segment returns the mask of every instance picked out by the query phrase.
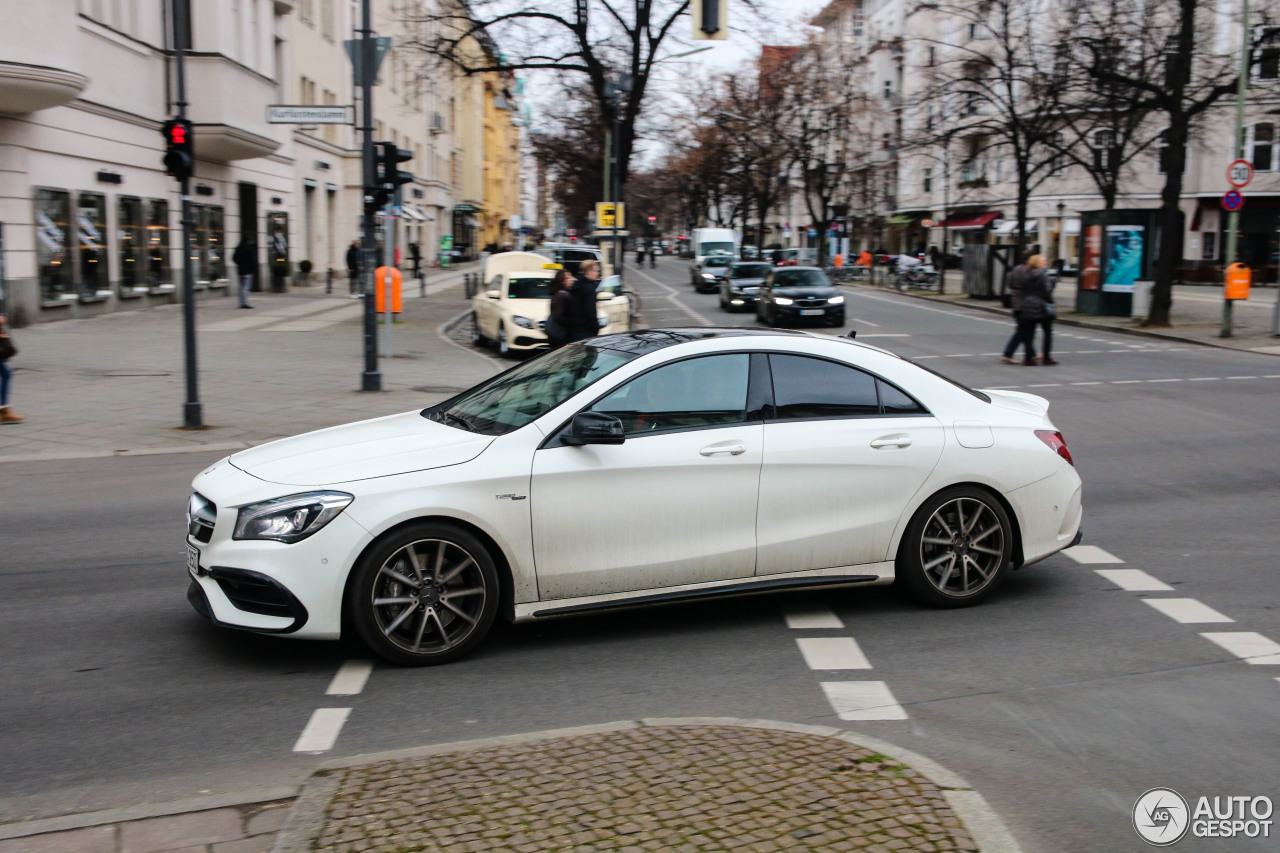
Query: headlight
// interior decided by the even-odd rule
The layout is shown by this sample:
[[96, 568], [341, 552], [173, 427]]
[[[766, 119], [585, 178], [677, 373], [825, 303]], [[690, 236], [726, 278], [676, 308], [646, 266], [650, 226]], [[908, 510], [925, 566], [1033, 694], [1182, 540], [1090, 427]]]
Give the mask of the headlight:
[[783, 297], [775, 297], [774, 301], [778, 305], [788, 306], [793, 304], [793, 300], [789, 298]]
[[514, 315], [511, 320], [518, 326], [528, 329], [533, 329], [535, 325], [531, 319], [520, 315]]
[[233, 536], [233, 540], [270, 540], [292, 543], [305, 539], [322, 528], [354, 500], [354, 495], [333, 491], [319, 491], [287, 496], [243, 507], [239, 511]]
[[845, 299], [843, 295], [839, 295], [828, 299], [828, 305], [839, 305], [844, 303]]
[[702, 276], [705, 279], [715, 280], [717, 277], [716, 275], [708, 273], [703, 273]]

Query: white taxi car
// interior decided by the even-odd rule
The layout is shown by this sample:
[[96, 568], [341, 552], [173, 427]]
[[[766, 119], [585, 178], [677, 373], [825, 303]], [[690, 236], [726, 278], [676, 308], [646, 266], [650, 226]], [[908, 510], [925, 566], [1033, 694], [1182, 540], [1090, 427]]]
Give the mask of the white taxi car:
[[[550, 284], [560, 265], [548, 262], [544, 255], [528, 252], [507, 252], [489, 256], [482, 267], [481, 278], [487, 289], [477, 294], [472, 301], [473, 343], [477, 345], [496, 344], [499, 354], [506, 356], [546, 348], [547, 340], [544, 329], [550, 310]], [[602, 282], [599, 287], [597, 317], [601, 334], [629, 331], [629, 301], [615, 280]]]

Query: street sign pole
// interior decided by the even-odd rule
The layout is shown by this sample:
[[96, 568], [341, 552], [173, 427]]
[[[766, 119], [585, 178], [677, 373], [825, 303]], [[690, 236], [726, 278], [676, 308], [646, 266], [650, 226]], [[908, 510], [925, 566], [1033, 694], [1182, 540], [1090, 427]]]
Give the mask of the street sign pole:
[[[1243, 0], [1242, 19], [1242, 38], [1240, 64], [1237, 88], [1235, 124], [1232, 148], [1233, 159], [1243, 158], [1243, 139], [1244, 105], [1250, 66], [1250, 31], [1249, 0]], [[1227, 228], [1227, 236], [1224, 261], [1224, 272], [1235, 260], [1239, 216], [1238, 208], [1229, 212]], [[1225, 298], [1225, 277], [1224, 280], [1224, 295], [1220, 336], [1225, 339], [1233, 335], [1233, 301]]]
[[[375, 210], [366, 197], [362, 222], [361, 282], [364, 289], [363, 333], [364, 369], [361, 387], [363, 391], [381, 391], [381, 380], [377, 355], [377, 328], [375, 308], [376, 233]], [[371, 0], [362, 0], [360, 42], [357, 61], [353, 63], [362, 95], [362, 157], [363, 193], [370, 193], [375, 183], [372, 89], [377, 67], [371, 21]]]
[[[199, 400], [195, 324], [194, 273], [191, 256], [191, 239], [195, 224], [190, 193], [190, 176], [184, 172], [180, 178], [181, 214], [182, 227], [183, 311], [186, 398], [183, 410], [183, 425], [185, 429], [203, 429], [202, 406]], [[185, 60], [186, 42], [188, 4], [184, 2], [173, 3], [173, 12], [177, 107], [179, 121], [186, 121]]]

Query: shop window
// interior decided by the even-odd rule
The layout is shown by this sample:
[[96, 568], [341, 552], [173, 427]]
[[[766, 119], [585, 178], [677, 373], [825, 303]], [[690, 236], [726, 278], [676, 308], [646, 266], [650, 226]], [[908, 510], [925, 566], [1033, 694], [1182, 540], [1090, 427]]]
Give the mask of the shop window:
[[73, 292], [72, 245], [70, 193], [64, 190], [48, 189], [36, 189], [35, 194], [35, 237], [37, 270], [42, 299], [46, 301], [55, 301]]
[[146, 283], [152, 290], [171, 287], [170, 262], [170, 238], [168, 202], [164, 200], [149, 200], [146, 231], [147, 274]]
[[119, 266], [119, 280], [122, 293], [146, 288], [146, 267], [142, 200], [135, 197], [119, 197], [117, 204], [117, 231]]
[[194, 215], [196, 224], [191, 237], [191, 244], [189, 248], [195, 279], [198, 284], [206, 285], [226, 279], [225, 242], [223, 208], [219, 206], [195, 206]]
[[106, 236], [106, 196], [96, 193], [79, 193], [77, 200], [76, 229], [78, 245], [80, 291], [82, 298], [95, 298], [109, 294], [109, 278]]
[[1272, 171], [1276, 169], [1277, 161], [1275, 149], [1276, 143], [1275, 125], [1271, 123], [1259, 123], [1246, 128], [1246, 150], [1256, 172]]
[[1216, 240], [1217, 234], [1214, 232], [1205, 232], [1202, 236], [1203, 249], [1202, 254], [1202, 259], [1207, 260], [1212, 260], [1216, 259]]

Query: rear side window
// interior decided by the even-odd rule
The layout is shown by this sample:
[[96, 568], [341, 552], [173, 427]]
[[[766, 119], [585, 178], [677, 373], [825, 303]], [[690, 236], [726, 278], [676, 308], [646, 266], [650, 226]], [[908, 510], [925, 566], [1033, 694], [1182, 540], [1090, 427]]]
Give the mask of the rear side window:
[[769, 358], [772, 375], [777, 419], [835, 418], [857, 416], [927, 414], [927, 410], [911, 397], [893, 385], [856, 368], [820, 359], [799, 356], [770, 354]]

